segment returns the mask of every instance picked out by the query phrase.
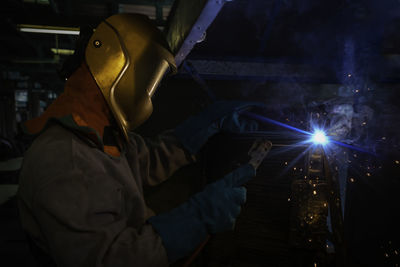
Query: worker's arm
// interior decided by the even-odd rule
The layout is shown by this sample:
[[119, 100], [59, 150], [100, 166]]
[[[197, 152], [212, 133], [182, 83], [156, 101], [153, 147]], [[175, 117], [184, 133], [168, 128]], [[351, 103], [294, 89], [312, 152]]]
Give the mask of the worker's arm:
[[248, 131], [256, 131], [258, 128], [258, 124], [254, 121], [249, 120], [245, 117], [241, 117], [240, 113], [244, 111], [257, 106], [259, 107], [263, 107], [263, 105], [259, 103], [252, 103], [237, 101], [219, 101], [210, 105], [199, 113], [189, 118], [175, 128], [175, 134], [186, 150], [195, 155], [207, 141], [212, 136], [221, 131], [235, 133], [240, 133]]
[[163, 181], [173, 174], [177, 169], [194, 161], [194, 157], [211, 136], [221, 131], [232, 132], [238, 133], [248, 131], [255, 131], [258, 127], [255, 121], [251, 121], [240, 116], [240, 112], [256, 106], [262, 106], [262, 104], [236, 101], [220, 101], [209, 106], [198, 114], [189, 118], [179, 125], [172, 131], [167, 131], [153, 139], [146, 139], [134, 133], [130, 134], [131, 140], [128, 151], [127, 158], [134, 169], [140, 169], [144, 184], [151, 185], [156, 185]]
[[[134, 214], [126, 214], [127, 200], [121, 185], [108, 177], [102, 177], [102, 172], [89, 176], [76, 170], [53, 179], [36, 193], [32, 205], [33, 213], [49, 249], [49, 253], [58, 266], [72, 267], [87, 266], [167, 266], [167, 257], [161, 239], [150, 224], [145, 223], [140, 225], [141, 218], [136, 218]], [[142, 208], [139, 202], [137, 209]], [[140, 211], [136, 215], [140, 216]]]
[[130, 144], [128, 145], [127, 158], [132, 170], [138, 170], [141, 172], [138, 176], [142, 177], [143, 183], [146, 185], [156, 185], [168, 178], [177, 170], [182, 167], [195, 161], [195, 157], [185, 150], [176, 137], [173, 131], [172, 130], [166, 131], [159, 135], [153, 138], [146, 138], [134, 133], [130, 133]]

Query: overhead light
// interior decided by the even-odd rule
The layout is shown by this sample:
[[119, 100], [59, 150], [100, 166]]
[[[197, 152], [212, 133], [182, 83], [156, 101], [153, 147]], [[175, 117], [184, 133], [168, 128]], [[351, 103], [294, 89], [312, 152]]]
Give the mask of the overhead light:
[[41, 33], [54, 34], [75, 35], [79, 35], [80, 31], [79, 32], [79, 28], [69, 27], [48, 26], [42, 25], [36, 25], [20, 24], [18, 25], [17, 26], [18, 30], [22, 32]]
[[54, 54], [59, 55], [70, 55], [74, 54], [74, 50], [70, 49], [63, 49], [55, 48], [51, 48], [51, 50]]
[[31, 3], [35, 4], [34, 3], [42, 5], [48, 5], [50, 4], [49, 0], [23, 0], [24, 3]]

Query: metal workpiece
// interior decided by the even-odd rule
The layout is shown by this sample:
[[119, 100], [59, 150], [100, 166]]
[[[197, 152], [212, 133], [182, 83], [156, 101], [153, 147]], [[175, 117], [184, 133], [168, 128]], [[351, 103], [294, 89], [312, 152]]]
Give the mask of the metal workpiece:
[[291, 199], [292, 206], [291, 211], [291, 229], [290, 242], [293, 247], [300, 249], [307, 249], [324, 252], [327, 238], [328, 238], [328, 231], [326, 222], [328, 214], [328, 204], [329, 200], [328, 193], [328, 184], [324, 172], [323, 150], [321, 146], [311, 150], [306, 158], [306, 175], [294, 180], [291, 188], [292, 192]]
[[315, 180], [317, 181], [324, 178], [324, 172], [323, 174], [324, 168], [324, 159], [323, 161], [324, 154], [322, 146], [317, 146], [314, 151], [310, 152], [309, 155], [308, 161], [307, 176], [309, 180]]
[[328, 188], [326, 181], [315, 181], [298, 179], [293, 182], [291, 190], [292, 190], [291, 200], [292, 206], [291, 212], [290, 243], [291, 246], [296, 249], [304, 249], [318, 251], [322, 253], [325, 251], [326, 242], [328, 235], [328, 231], [326, 223], [328, 212], [328, 200], [327, 196]]
[[304, 177], [299, 177], [292, 182], [291, 193], [290, 237], [290, 245], [296, 251], [306, 250], [311, 252], [312, 258], [306, 258], [305, 254], [293, 254], [302, 259], [296, 258], [297, 262], [305, 260], [311, 264], [323, 265], [335, 263], [341, 265], [344, 261], [343, 220], [341, 210], [340, 192], [337, 178], [331, 170], [322, 145], [310, 150], [306, 159], [306, 171]]

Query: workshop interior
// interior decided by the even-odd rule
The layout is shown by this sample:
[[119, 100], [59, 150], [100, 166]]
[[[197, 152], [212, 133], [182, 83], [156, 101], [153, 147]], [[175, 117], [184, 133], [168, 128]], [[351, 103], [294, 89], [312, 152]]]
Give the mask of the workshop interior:
[[400, 266], [400, 0], [167, 0], [5, 0], [1, 2], [0, 87], [0, 266], [36, 266], [27, 239], [20, 225], [16, 200], [19, 172], [24, 155], [32, 140], [21, 131], [20, 123], [38, 116], [63, 92], [65, 80], [60, 75], [64, 63], [74, 52], [80, 31], [116, 13], [139, 13], [148, 16], [165, 35], [178, 67], [176, 74], [165, 76], [153, 97], [154, 114], [135, 131], [148, 138], [175, 126], [217, 101], [230, 100], [263, 104], [239, 114], [259, 125], [257, 130], [235, 134], [223, 132], [213, 136], [201, 150], [195, 163], [180, 169], [172, 178], [158, 186], [145, 189], [146, 202], [156, 213], [166, 211], [178, 205], [205, 186], [249, 161], [257, 165], [257, 175], [246, 184], [247, 198], [233, 230], [211, 236], [191, 256], [177, 262], [173, 266], [232, 266], [245, 267], [268, 266]]

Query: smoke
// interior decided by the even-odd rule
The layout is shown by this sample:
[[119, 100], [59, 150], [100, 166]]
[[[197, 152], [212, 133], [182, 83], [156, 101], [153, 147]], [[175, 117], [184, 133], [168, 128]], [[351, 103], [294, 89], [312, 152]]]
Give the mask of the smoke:
[[[269, 25], [258, 25], [259, 34], [273, 43], [279, 35], [279, 31], [290, 27], [289, 44], [282, 44], [284, 49], [293, 49], [300, 52], [297, 58], [304, 64], [327, 74], [326, 80], [319, 83], [310, 84], [287, 78], [271, 82], [253, 82], [246, 85], [243, 95], [248, 98], [255, 94], [255, 99], [266, 103], [269, 108], [267, 115], [283, 122], [308, 130], [304, 122], [310, 114], [319, 114], [333, 136], [339, 140], [364, 147], [374, 152], [388, 153], [399, 148], [399, 103], [389, 103], [399, 97], [393, 84], [384, 85], [388, 78], [385, 49], [388, 36], [394, 36], [396, 28], [392, 26], [400, 17], [400, 2], [395, 0], [375, 1], [374, 0], [326, 2], [311, 1], [282, 1], [279, 9], [271, 9], [268, 14], [272, 19], [266, 20], [272, 28], [269, 32], [270, 36], [265, 36], [265, 30]], [[248, 20], [252, 14], [256, 22], [265, 10], [258, 10], [256, 14], [247, 11]], [[268, 50], [271, 44], [261, 42], [260, 51]], [[284, 59], [285, 63], [294, 64], [290, 59]], [[285, 14], [291, 14], [286, 20], [282, 19]]]

